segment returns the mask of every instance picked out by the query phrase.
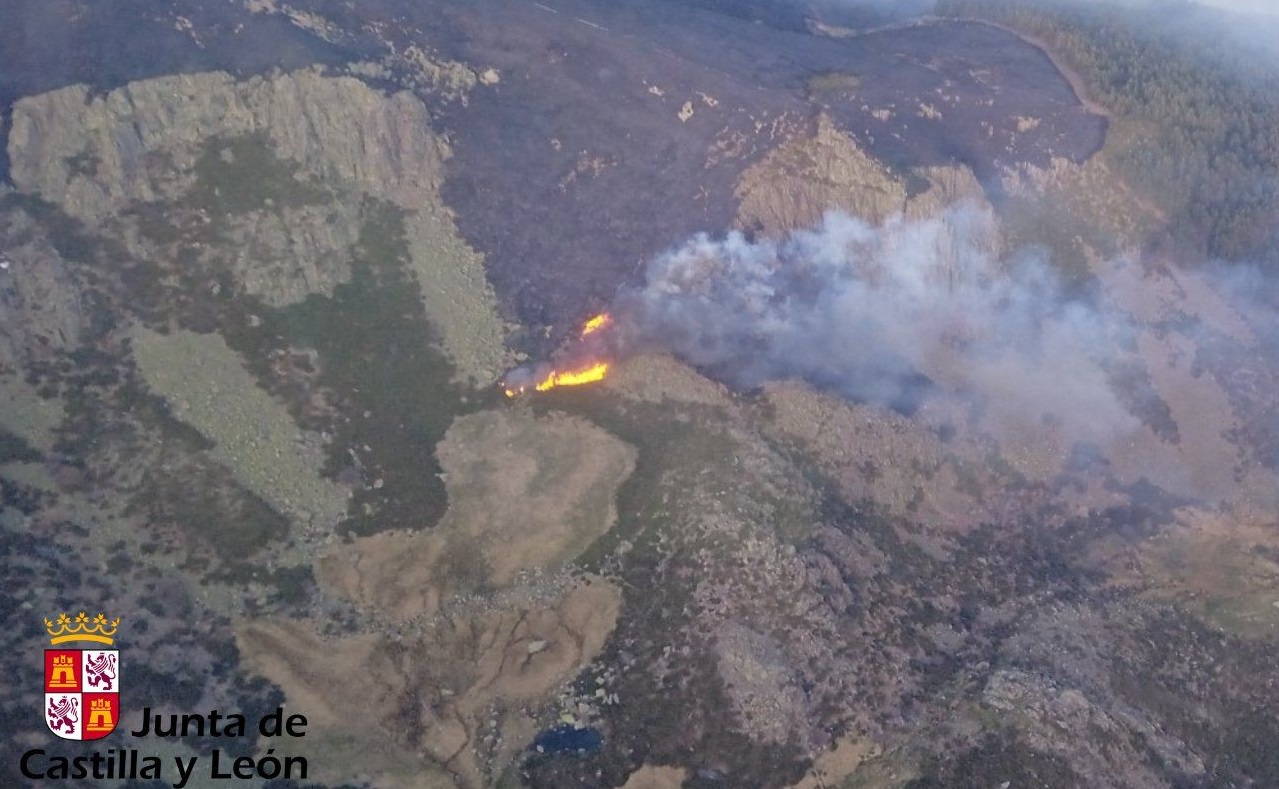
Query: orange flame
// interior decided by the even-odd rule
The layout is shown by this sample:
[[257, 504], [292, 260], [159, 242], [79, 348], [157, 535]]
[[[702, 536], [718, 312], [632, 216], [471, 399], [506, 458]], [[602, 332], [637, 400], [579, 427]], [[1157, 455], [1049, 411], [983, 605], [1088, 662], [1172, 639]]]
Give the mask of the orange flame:
[[601, 362], [577, 371], [561, 372], [552, 371], [547, 378], [535, 385], [535, 390], [541, 392], [560, 386], [577, 386], [602, 380], [608, 372], [609, 364]]
[[[608, 374], [609, 364], [602, 362], [597, 362], [581, 369], [566, 371], [552, 370], [543, 380], [531, 386], [536, 392], [544, 392], [556, 387], [567, 386], [577, 386], [602, 380]], [[591, 318], [583, 324], [581, 335], [582, 339], [612, 325], [612, 317], [605, 312]], [[527, 384], [514, 387], [504, 387], [505, 396], [512, 398], [524, 393], [530, 388]]]
[[606, 313], [601, 313], [588, 320], [583, 326], [581, 336], [585, 337], [611, 325], [612, 319], [610, 315]]
[[[599, 381], [606, 377], [610, 366], [606, 363], [600, 362], [578, 370], [561, 372], [557, 371], [552, 371], [541, 381], [532, 386], [533, 390], [541, 393], [557, 387], [570, 386], [576, 386]], [[505, 395], [512, 398], [524, 393], [530, 387], [526, 386], [521, 386], [514, 388], [508, 387], [504, 388]]]

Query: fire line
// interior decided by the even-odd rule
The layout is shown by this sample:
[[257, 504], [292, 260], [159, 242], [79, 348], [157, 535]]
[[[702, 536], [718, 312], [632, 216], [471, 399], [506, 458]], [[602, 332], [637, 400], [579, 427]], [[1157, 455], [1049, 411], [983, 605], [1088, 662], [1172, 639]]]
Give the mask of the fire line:
[[[582, 368], [566, 371], [552, 370], [541, 380], [531, 385], [505, 386], [504, 391], [507, 397], [515, 397], [525, 392], [530, 388], [538, 392], [544, 392], [557, 387], [576, 386], [596, 382], [605, 378], [609, 370], [609, 364], [605, 362], [595, 362]], [[591, 318], [584, 323], [581, 330], [581, 338], [583, 338], [612, 326], [612, 317], [607, 313], [601, 313]]]
[[602, 380], [607, 374], [609, 365], [605, 363], [597, 363], [589, 367], [581, 370], [560, 373], [553, 371], [546, 379], [535, 385], [535, 390], [541, 392], [560, 386], [575, 386]]
[[612, 319], [610, 315], [606, 313], [601, 313], [588, 320], [584, 325], [581, 333], [583, 337], [588, 336], [611, 325]]

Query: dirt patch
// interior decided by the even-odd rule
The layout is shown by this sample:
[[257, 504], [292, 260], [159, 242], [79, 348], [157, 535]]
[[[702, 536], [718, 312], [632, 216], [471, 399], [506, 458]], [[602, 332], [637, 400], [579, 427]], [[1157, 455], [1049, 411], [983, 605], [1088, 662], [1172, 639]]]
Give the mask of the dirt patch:
[[[293, 706], [315, 712], [317, 752], [329, 751], [315, 762], [331, 766], [328, 781], [369, 780], [380, 786], [491, 786], [545, 724], [542, 711], [553, 690], [576, 675], [600, 652], [619, 615], [621, 595], [612, 585], [591, 578], [584, 583], [543, 582], [536, 579], [572, 558], [614, 523], [614, 492], [635, 465], [634, 449], [585, 420], [554, 414], [540, 418], [519, 407], [475, 414], [457, 420], [437, 449], [452, 506], [440, 525], [430, 533], [385, 533], [353, 541], [316, 562], [320, 586], [357, 603], [374, 632], [323, 641], [310, 626], [251, 621], [240, 628], [240, 642], [251, 665], [281, 685]], [[343, 684], [336, 678], [360, 672], [362, 680]]]
[[614, 493], [635, 466], [634, 449], [586, 421], [558, 414], [537, 419], [530, 411], [515, 408], [480, 413], [457, 419], [437, 449], [451, 505], [440, 525], [430, 533], [388, 533], [359, 539], [320, 559], [316, 575], [324, 586], [394, 621], [434, 614], [451, 597], [511, 583], [521, 571], [553, 570], [574, 557], [610, 528], [616, 517]]
[[661, 767], [646, 765], [631, 775], [621, 789], [679, 789], [683, 784], [686, 774], [686, 769], [670, 767]]
[[849, 786], [846, 780], [856, 772], [863, 763], [878, 756], [883, 749], [871, 740], [853, 738], [846, 738], [836, 742], [834, 748], [815, 757], [813, 770], [791, 789], [826, 789]]
[[538, 706], [555, 688], [575, 676], [598, 654], [617, 620], [621, 597], [613, 586], [597, 580], [578, 585], [556, 600], [445, 615], [417, 635], [364, 634], [325, 640], [316, 634], [313, 622], [246, 622], [239, 627], [237, 642], [248, 665], [280, 686], [291, 708], [306, 713], [312, 727], [300, 747], [310, 748], [313, 777], [332, 782], [367, 781], [385, 787], [489, 787], [539, 730]]
[[452, 506], [440, 530], [454, 530], [492, 548], [492, 583], [508, 583], [518, 571], [535, 567], [549, 567], [570, 559], [611, 526], [616, 518], [614, 492], [634, 468], [635, 454], [629, 446], [584, 420], [557, 414], [537, 419], [531, 412], [512, 409], [480, 413], [457, 420], [436, 450], [446, 474]]
[[1279, 633], [1279, 536], [1273, 514], [1240, 507], [1219, 512], [1189, 507], [1177, 510], [1177, 525], [1148, 539], [1134, 549], [1108, 552], [1100, 545], [1097, 553], [1115, 567], [1114, 585], [1139, 589], [1150, 599], [1163, 603], [1176, 603], [1210, 625], [1241, 636], [1270, 639]]

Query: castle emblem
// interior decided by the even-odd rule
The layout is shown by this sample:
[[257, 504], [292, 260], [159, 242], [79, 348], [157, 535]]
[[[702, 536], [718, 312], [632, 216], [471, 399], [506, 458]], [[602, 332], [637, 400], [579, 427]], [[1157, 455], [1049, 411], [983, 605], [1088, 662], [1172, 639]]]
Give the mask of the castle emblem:
[[[90, 619], [83, 611], [73, 617], [65, 613], [58, 615], [56, 622], [45, 618], [45, 624], [53, 648], [45, 650], [44, 667], [44, 715], [49, 729], [60, 738], [74, 740], [95, 740], [106, 736], [114, 730], [120, 717], [119, 691], [120, 669], [118, 650], [97, 648], [101, 646], [111, 647], [120, 622], [119, 617], [109, 622], [102, 612]], [[79, 642], [91, 644], [91, 648], [67, 648], [62, 645]]]

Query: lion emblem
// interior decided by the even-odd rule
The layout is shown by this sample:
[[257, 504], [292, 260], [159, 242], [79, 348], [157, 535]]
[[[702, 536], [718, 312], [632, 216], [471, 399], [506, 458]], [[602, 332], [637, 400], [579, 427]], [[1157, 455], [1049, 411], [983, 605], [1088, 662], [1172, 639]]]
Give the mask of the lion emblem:
[[113, 690], [113, 681], [116, 677], [117, 659], [114, 653], [103, 653], [90, 658], [86, 664], [86, 670], [88, 685], [107, 691]]
[[74, 734], [76, 724], [79, 720], [78, 715], [79, 699], [63, 695], [60, 699], [50, 699], [47, 713], [50, 728], [56, 733], [63, 731], [64, 727], [67, 734]]

